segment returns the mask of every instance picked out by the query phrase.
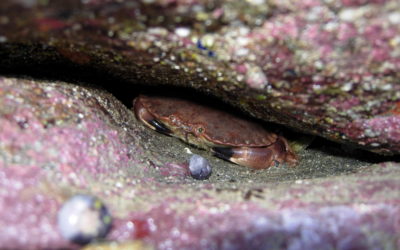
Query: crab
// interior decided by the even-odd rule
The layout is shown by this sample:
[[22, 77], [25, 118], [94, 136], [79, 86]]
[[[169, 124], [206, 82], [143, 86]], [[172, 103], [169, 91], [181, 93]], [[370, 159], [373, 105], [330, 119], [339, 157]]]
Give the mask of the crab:
[[139, 95], [133, 102], [133, 110], [137, 119], [141, 121], [148, 127], [161, 133], [179, 138], [187, 143], [213, 152], [215, 156], [237, 164], [255, 169], [263, 169], [286, 162], [290, 165], [295, 165], [297, 162], [297, 157], [285, 138], [267, 130], [262, 126], [254, 122], [238, 117], [226, 112], [178, 98], [161, 96], [151, 96]]

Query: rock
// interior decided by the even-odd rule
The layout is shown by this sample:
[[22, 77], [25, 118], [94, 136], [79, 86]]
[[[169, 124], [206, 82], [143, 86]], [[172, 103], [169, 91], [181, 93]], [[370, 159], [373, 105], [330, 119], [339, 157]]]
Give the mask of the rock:
[[100, 78], [115, 78], [107, 84], [110, 89], [115, 79], [135, 84], [177, 85], [192, 88], [213, 95], [239, 107], [250, 115], [302, 131], [383, 154], [398, 154], [400, 150], [400, 137], [394, 134], [398, 126], [399, 82], [400, 43], [399, 37], [399, 2], [395, 0], [375, 1], [367, 4], [361, 1], [318, 2], [296, 3], [296, 7], [286, 2], [240, 1], [207, 1], [208, 4], [189, 1], [140, 1], [130, 2], [90, 0], [86, 1], [72, 0], [66, 5], [56, 1], [20, 1], [4, 0], [0, 5], [2, 10], [0, 24], [0, 66], [4, 72], [15, 72], [59, 77], [64, 74], [70, 76], [69, 72], [79, 73], [84, 78], [94, 74]]
[[75, 195], [66, 201], [65, 201], [58, 214], [58, 218], [57, 219], [59, 231], [65, 239], [80, 245], [85, 245], [91, 242], [104, 239], [110, 230], [112, 222], [112, 218], [105, 204], [97, 198], [93, 196], [79, 194], [81, 195]]
[[[115, 83], [128, 83], [138, 88], [158, 84], [171, 88], [175, 86], [189, 87], [215, 96], [241, 108], [250, 115], [344, 143], [382, 153], [395, 154], [399, 153], [398, 122], [398, 33], [398, 1], [304, 1], [294, 6], [292, 2], [232, 1], [148, 1], [72, 0], [67, 2], [4, 0], [0, 4], [0, 73], [19, 77], [0, 77], [0, 227], [5, 229], [0, 236], [0, 245], [5, 248], [20, 249], [32, 248], [69, 249], [78, 248], [62, 237], [57, 228], [57, 213], [66, 199], [77, 193], [91, 194], [106, 202], [113, 215], [113, 227], [106, 239], [111, 246], [120, 241], [122, 246], [144, 241], [151, 248], [201, 249], [212, 248], [264, 249], [268, 247], [354, 249], [398, 249], [400, 240], [399, 164], [391, 162], [371, 164], [369, 154], [364, 152], [360, 157], [350, 156], [337, 147], [331, 147], [326, 141], [317, 147], [308, 147], [299, 152], [299, 164], [296, 168], [280, 167], [255, 172], [206, 155], [203, 151], [191, 148], [193, 152], [209, 159], [214, 171], [208, 180], [200, 182], [188, 177], [182, 163], [187, 161], [186, 146], [173, 138], [156, 134], [139, 124], [127, 107], [97, 84], [110, 90], [125, 92], [129, 104], [135, 94]], [[40, 77], [35, 80], [22, 78], [21, 74]], [[91, 86], [76, 83], [82, 81], [91, 82]], [[68, 79], [64, 82], [44, 79]]]
[[[151, 248], [202, 249], [206, 246], [224, 249], [241, 248], [264, 249], [268, 246], [311, 247], [328, 246], [332, 248], [398, 248], [400, 211], [399, 196], [399, 163], [384, 163], [374, 165], [344, 156], [324, 154], [317, 150], [307, 149], [300, 154], [300, 164], [295, 168], [274, 167], [264, 171], [251, 171], [211, 156], [210, 162], [213, 166], [213, 175], [205, 182], [199, 182], [187, 176], [180, 170], [175, 174], [175, 167], [166, 174], [167, 169], [186, 161], [186, 145], [173, 138], [159, 134], [146, 128], [134, 119], [134, 114], [109, 94], [99, 89], [58, 82], [37, 81], [2, 77], [0, 81], [0, 191], [0, 226], [7, 229], [0, 236], [1, 246], [8, 248], [73, 248], [78, 247], [62, 237], [57, 228], [57, 214], [64, 200], [76, 193], [86, 193], [100, 198], [107, 203], [113, 215], [113, 226], [106, 240], [113, 242], [145, 241]], [[204, 152], [193, 148], [194, 153], [204, 156]]]
[[61, 206], [61, 202], [71, 196], [77, 190], [90, 194], [90, 190], [104, 190], [98, 196], [104, 198], [117, 187], [112, 184], [113, 188], [106, 188], [104, 181], [112, 176], [121, 182], [128, 181], [126, 175], [118, 172], [133, 165], [137, 166], [137, 170], [128, 177], [143, 176], [140, 156], [143, 149], [136, 146], [138, 138], [126, 135], [134, 132], [133, 126], [122, 128], [122, 124], [127, 122], [134, 117], [129, 111], [122, 112], [116, 105], [115, 98], [93, 88], [85, 88], [59, 82], [38, 82], [30, 80], [0, 77], [0, 173], [1, 179], [0, 210], [0, 225], [7, 229], [0, 235], [0, 245], [5, 248], [18, 249], [29, 247], [34, 248], [71, 248], [69, 242], [62, 238], [57, 227], [57, 212]]
[[207, 179], [211, 175], [212, 169], [208, 160], [201, 156], [195, 154], [190, 157], [189, 164], [188, 168], [189, 168], [190, 175], [195, 179], [202, 180]]

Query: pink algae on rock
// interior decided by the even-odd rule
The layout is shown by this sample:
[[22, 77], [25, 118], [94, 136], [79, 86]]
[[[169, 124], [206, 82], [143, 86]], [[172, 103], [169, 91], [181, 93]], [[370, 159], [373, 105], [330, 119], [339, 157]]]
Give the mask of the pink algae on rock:
[[122, 168], [135, 164], [137, 160], [128, 155], [134, 152], [135, 147], [128, 148], [128, 145], [121, 140], [121, 134], [106, 116], [99, 116], [100, 99], [98, 103], [91, 100], [87, 89], [54, 83], [39, 83], [29, 80], [22, 80], [0, 77], [0, 153], [0, 184], [1, 188], [0, 197], [0, 225], [4, 229], [0, 236], [1, 247], [16, 248], [68, 247], [69, 243], [62, 239], [56, 228], [56, 215], [63, 201], [76, 192], [86, 192], [94, 188], [93, 179], [103, 179]]
[[[399, 39], [399, 2], [395, 0], [364, 1], [360, 0], [332, 1], [177, 1], [73, 1], [68, 7], [56, 1], [49, 4], [32, 1], [3, 0], [1, 4], [3, 10], [11, 9], [15, 12], [3, 12], [0, 27], [4, 31], [0, 38], [1, 68], [12, 70], [19, 67], [33, 71], [42, 65], [52, 65], [62, 73], [68, 64], [75, 73], [88, 74], [87, 70], [95, 69], [95, 74], [102, 73], [133, 84], [162, 84], [194, 88], [213, 95], [240, 108], [253, 116], [347, 144], [356, 144], [370, 151], [370, 146], [359, 142], [346, 128], [350, 123], [359, 124], [364, 120], [385, 114], [399, 101], [398, 70], [400, 66]], [[372, 148], [374, 152], [386, 154], [398, 154], [400, 141], [388, 138], [384, 135], [376, 139], [378, 146]], [[370, 131], [360, 127], [355, 127], [364, 135]], [[112, 80], [104, 84], [112, 87]]]
[[[384, 246], [395, 249], [399, 241], [399, 219], [398, 182], [394, 181], [399, 175], [398, 164], [384, 164], [371, 167], [368, 171], [336, 177], [282, 182], [260, 183], [248, 186], [245, 181], [229, 185], [218, 181], [222, 170], [220, 166], [211, 179], [200, 183], [194, 182], [187, 176], [185, 166], [175, 162], [161, 164], [156, 156], [147, 154], [145, 141], [139, 141], [144, 135], [138, 134], [142, 125], [128, 126], [122, 129], [117, 126], [133, 116], [126, 108], [127, 113], [112, 113], [120, 109], [102, 108], [102, 105], [120, 105], [107, 94], [67, 84], [39, 82], [10, 78], [0, 78], [1, 125], [0, 194], [0, 226], [7, 229], [0, 237], [1, 246], [12, 248], [23, 248], [27, 246], [34, 248], [77, 248], [60, 236], [56, 226], [56, 215], [63, 202], [74, 194], [87, 193], [100, 197], [111, 211], [114, 223], [107, 239], [113, 241], [141, 240], [156, 248], [193, 249], [233, 249], [318, 248], [328, 246], [339, 249], [352, 248], [372, 248]], [[96, 99], [89, 98], [96, 93]]]
[[[0, 227], [6, 230], [0, 234], [0, 245], [6, 248], [76, 248], [62, 238], [55, 227], [55, 216], [62, 203], [72, 195], [81, 192], [97, 195], [106, 203], [116, 220], [107, 241], [127, 241], [138, 239], [160, 249], [174, 248], [187, 249], [271, 249], [275, 248], [400, 249], [399, 194], [399, 163], [369, 164], [356, 170], [348, 163], [329, 168], [316, 154], [304, 159], [305, 165], [281, 175], [274, 169], [256, 175], [219, 162], [214, 176], [200, 184], [188, 179], [182, 166], [183, 159], [181, 148], [171, 143], [157, 144], [161, 140], [143, 131], [123, 105], [102, 91], [59, 82], [53, 83], [2, 77], [0, 84]], [[106, 72], [129, 83], [175, 85], [200, 89], [241, 108], [253, 116], [345, 143], [356, 144], [380, 153], [399, 154], [400, 148], [398, 113], [399, 89], [399, 4], [398, 0], [286, 1], [164, 1], [118, 1], [108, 0], [70, 1], [67, 5], [60, 1], [27, 1], [5, 0], [0, 2], [0, 67], [3, 72], [28, 68], [28, 73], [39, 69], [54, 76], [53, 66], [70, 77], [94, 68], [97, 75]], [[308, 171], [321, 172], [332, 171], [328, 176], [303, 174]], [[114, 90], [115, 81], [100, 82]], [[335, 163], [338, 158], [328, 155]]]
[[[386, 116], [373, 118], [366, 120], [355, 121], [355, 122], [349, 124], [345, 129], [349, 131], [348, 133], [350, 137], [357, 139], [359, 144], [366, 145], [373, 149], [378, 147], [382, 144], [391, 144], [395, 141], [400, 140], [400, 116], [396, 115], [391, 116]], [[383, 137], [386, 140], [382, 140]]]
[[[166, 206], [156, 207], [140, 217], [148, 218], [146, 225], [146, 233], [137, 238], [144, 238], [147, 242], [151, 242], [158, 249], [170, 248], [175, 249], [307, 249], [314, 248], [321, 249], [327, 247], [342, 249], [366, 249], [378, 247], [387, 242], [396, 242], [397, 236], [386, 236], [381, 231], [390, 231], [397, 230], [396, 225], [400, 220], [398, 207], [387, 205], [373, 205], [337, 206], [294, 209], [284, 209], [280, 211], [265, 210], [251, 204], [219, 205], [213, 207], [210, 203], [210, 207], [199, 207], [181, 214]], [[135, 220], [118, 223], [113, 234], [120, 239], [133, 236], [137, 237], [135, 226]], [[124, 223], [128, 224], [133, 223], [131, 236], [122, 233], [127, 229]], [[388, 244], [389, 248], [395, 247], [396, 243]], [[136, 223], [141, 228], [143, 224]]]

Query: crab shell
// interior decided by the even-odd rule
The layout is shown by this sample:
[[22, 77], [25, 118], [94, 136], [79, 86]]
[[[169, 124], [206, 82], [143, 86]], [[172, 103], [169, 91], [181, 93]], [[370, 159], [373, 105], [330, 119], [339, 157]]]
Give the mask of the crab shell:
[[140, 95], [133, 101], [133, 109], [137, 119], [141, 121], [149, 127], [161, 133], [177, 137], [189, 143], [205, 149], [211, 149], [217, 157], [233, 162], [237, 164], [257, 169], [262, 169], [285, 162], [293, 165], [297, 163], [297, 157], [284, 138], [268, 131], [258, 124], [232, 115], [225, 112], [185, 100], [176, 98], [159, 96], [153, 97]]

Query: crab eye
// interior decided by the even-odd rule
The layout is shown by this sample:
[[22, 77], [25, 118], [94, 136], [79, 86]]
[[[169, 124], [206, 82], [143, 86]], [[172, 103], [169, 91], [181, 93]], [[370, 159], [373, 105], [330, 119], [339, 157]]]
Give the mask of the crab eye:
[[198, 127], [197, 130], [198, 133], [203, 133], [204, 132], [204, 128], [202, 127]]

